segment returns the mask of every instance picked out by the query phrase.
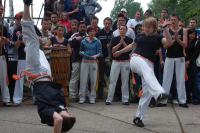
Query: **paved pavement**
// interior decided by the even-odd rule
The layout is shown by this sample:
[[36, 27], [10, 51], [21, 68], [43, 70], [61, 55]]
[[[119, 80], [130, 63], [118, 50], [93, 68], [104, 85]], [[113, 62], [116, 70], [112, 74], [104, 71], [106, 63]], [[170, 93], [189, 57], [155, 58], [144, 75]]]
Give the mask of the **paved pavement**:
[[[73, 103], [69, 109], [76, 117], [77, 121], [74, 127], [69, 133], [200, 133], [200, 105], [198, 106], [190, 105], [189, 109], [181, 108], [177, 105], [173, 106], [169, 104], [167, 107], [157, 108], [150, 108], [146, 114], [146, 116], [144, 120], [145, 128], [141, 128], [137, 127], [132, 124], [132, 120], [137, 108], [137, 104], [132, 104], [128, 106], [123, 105], [119, 102], [113, 104], [109, 106], [104, 105], [104, 102], [98, 102], [93, 105], [87, 103], [82, 105], [75, 103]], [[40, 123], [40, 120], [38, 115], [36, 106], [32, 105], [30, 100], [26, 100], [24, 104], [19, 107], [2, 107], [0, 104], [0, 133], [53, 133], [52, 128]]]

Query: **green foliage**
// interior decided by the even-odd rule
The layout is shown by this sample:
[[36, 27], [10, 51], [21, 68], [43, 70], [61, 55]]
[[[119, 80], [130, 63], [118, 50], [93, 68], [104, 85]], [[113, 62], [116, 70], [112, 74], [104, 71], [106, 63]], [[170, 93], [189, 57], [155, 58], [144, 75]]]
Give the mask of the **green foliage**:
[[160, 17], [161, 10], [164, 8], [167, 8], [169, 10], [169, 14], [176, 13], [187, 25], [190, 18], [196, 18], [198, 20], [200, 16], [200, 1], [198, 0], [151, 0], [151, 1], [148, 6], [149, 6], [150, 9], [152, 9], [155, 15], [155, 16]]
[[133, 18], [134, 15], [136, 11], [139, 11], [137, 10], [141, 11], [142, 15], [143, 13], [143, 11], [141, 7], [141, 4], [137, 2], [134, 2], [134, 0], [115, 0], [115, 4], [114, 7], [111, 12], [111, 18], [115, 20], [118, 14], [122, 8], [125, 8], [127, 10], [128, 16], [128, 17]]

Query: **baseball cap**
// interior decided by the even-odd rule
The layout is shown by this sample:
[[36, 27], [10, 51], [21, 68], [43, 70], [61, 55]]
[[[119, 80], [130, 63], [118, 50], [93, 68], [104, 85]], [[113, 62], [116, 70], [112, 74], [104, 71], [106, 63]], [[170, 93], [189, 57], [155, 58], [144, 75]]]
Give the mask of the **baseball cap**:
[[127, 14], [127, 11], [124, 7], [123, 9], [122, 7], [121, 12], [126, 12]]

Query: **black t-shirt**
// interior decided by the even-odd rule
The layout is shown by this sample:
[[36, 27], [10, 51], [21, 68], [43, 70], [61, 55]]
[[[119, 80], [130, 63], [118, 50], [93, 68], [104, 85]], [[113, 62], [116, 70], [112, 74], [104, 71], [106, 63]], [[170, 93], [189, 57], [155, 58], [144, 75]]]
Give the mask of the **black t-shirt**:
[[[72, 39], [72, 41], [70, 43], [71, 48], [73, 49], [71, 59], [72, 62], [76, 62], [81, 61], [82, 58], [79, 53], [80, 52], [80, 48], [81, 42], [83, 40], [78, 40], [76, 38]], [[79, 37], [80, 36], [84, 38], [86, 35], [85, 33], [76, 33], [78, 34], [74, 33], [77, 34], [74, 36]]]
[[[131, 52], [132, 51], [124, 53], [123, 52], [120, 56], [116, 57], [115, 56], [114, 58], [112, 54], [112, 59], [115, 60], [129, 60], [130, 58], [130, 56], [129, 56]], [[116, 45], [120, 43], [121, 37], [120, 36], [112, 38], [111, 43], [111, 49], [116, 46]], [[133, 39], [130, 38], [126, 36], [124, 39], [125, 43], [128, 45], [133, 42]], [[122, 45], [117, 51], [118, 51], [124, 48]]]
[[[166, 57], [173, 58], [184, 57], [183, 48], [176, 40], [173, 45], [167, 49]], [[178, 32], [178, 37], [179, 35], [180, 40], [183, 40], [183, 29], [180, 29]], [[174, 32], [170, 29], [169, 31], [173, 39], [175, 33], [176, 32]]]
[[[5, 26], [3, 28], [3, 36], [7, 38], [11, 37], [10, 36]], [[3, 55], [7, 54], [6, 53], [5, 48], [6, 47], [2, 46], [2, 53], [0, 53], [1, 55], [0, 56]], [[0, 32], [1, 32], [1, 31], [0, 30]]]
[[63, 41], [64, 42], [58, 42], [57, 38], [53, 36], [53, 37], [50, 38], [51, 42], [52, 42], [52, 46], [56, 45], [54, 44], [58, 44], [62, 45], [67, 46], [68, 42], [68, 41], [65, 37]]
[[[69, 18], [71, 20], [75, 19], [79, 21], [85, 21], [86, 17], [85, 11], [83, 7], [82, 6], [78, 6], [79, 10], [79, 11], [70, 15]], [[70, 12], [77, 8], [76, 6], [75, 8], [72, 8], [68, 11]]]
[[159, 35], [147, 36], [143, 33], [139, 34], [138, 34], [135, 40], [136, 45], [136, 49], [135, 49], [134, 53], [138, 54], [148, 59], [153, 62], [155, 62], [156, 56], [155, 57], [156, 50], [158, 50], [162, 45], [162, 40], [163, 36]]
[[[19, 27], [14, 29], [12, 37], [12, 41], [16, 42], [17, 40], [21, 40], [22, 41], [22, 28], [20, 25]], [[18, 57], [19, 61], [20, 59], [24, 60], [26, 56], [24, 49], [25, 48], [25, 44], [23, 43], [21, 43], [18, 49]], [[21, 34], [17, 34], [19, 31]]]
[[108, 55], [108, 49], [107, 44], [110, 43], [110, 42], [112, 38], [113, 31], [111, 29], [108, 33], [103, 29], [101, 30], [99, 30], [101, 31], [97, 33], [96, 37], [101, 41], [102, 47], [102, 53], [105, 59]]
[[186, 51], [186, 61], [190, 61], [190, 64], [193, 64], [196, 60], [200, 52], [200, 39], [196, 39], [192, 41], [191, 42], [188, 46], [185, 51]]
[[70, 37], [71, 39], [71, 36], [75, 33], [69, 32], [65, 34], [65, 37], [68, 41]]

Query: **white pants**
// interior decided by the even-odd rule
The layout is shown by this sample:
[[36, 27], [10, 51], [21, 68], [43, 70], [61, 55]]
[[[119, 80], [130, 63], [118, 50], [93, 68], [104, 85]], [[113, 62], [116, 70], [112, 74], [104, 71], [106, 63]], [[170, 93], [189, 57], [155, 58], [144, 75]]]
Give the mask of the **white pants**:
[[[14, 103], [21, 103], [23, 98], [23, 89], [24, 81], [24, 77], [22, 78], [21, 79], [16, 81], [14, 91], [13, 99]], [[26, 65], [26, 61], [24, 60], [18, 60], [17, 71], [17, 75], [20, 75], [21, 71], [25, 69]]]
[[153, 96], [156, 100], [160, 94], [165, 92], [164, 91], [164, 90], [159, 83], [155, 76], [154, 72], [154, 68], [153, 63], [146, 59], [137, 55], [132, 54], [134, 55], [131, 58], [130, 67], [131, 65], [131, 70], [135, 73], [137, 73], [140, 77], [141, 75], [142, 80], [142, 84], [143, 94], [141, 98], [140, 99], [136, 115], [136, 117], [138, 117], [142, 120], [147, 109], [151, 99]]
[[80, 73], [80, 62], [76, 62], [72, 63], [71, 80], [70, 78], [69, 89], [69, 93], [71, 98], [78, 98], [78, 91], [79, 87]]
[[2, 97], [3, 102], [10, 102], [10, 96], [7, 82], [8, 78], [7, 80], [8, 76], [7, 78], [7, 67], [6, 60], [4, 55], [3, 55], [1, 56], [0, 57], [0, 85]]
[[130, 67], [130, 63], [129, 61], [125, 62], [121, 62], [115, 61], [113, 60], [111, 67], [110, 78], [109, 88], [108, 92], [108, 96], [106, 102], [112, 102], [115, 91], [115, 89], [117, 82], [120, 72], [121, 72], [121, 79], [122, 85], [121, 89], [122, 95], [122, 102], [128, 102], [129, 98], [129, 79]]
[[23, 20], [22, 22], [22, 26], [23, 40], [24, 41], [26, 45], [25, 49], [26, 53], [26, 69], [32, 72], [33, 73], [43, 73], [47, 72], [51, 77], [51, 71], [50, 66], [45, 56], [44, 52], [39, 49], [40, 43], [39, 44], [39, 39], [35, 31], [34, 24], [34, 22], [32, 21], [27, 21]]
[[98, 67], [97, 62], [84, 62], [84, 58], [81, 63], [80, 80], [80, 86], [79, 95], [80, 101], [85, 101], [87, 89], [88, 77], [90, 81], [90, 85], [91, 91], [89, 97], [92, 101], [96, 99], [96, 91], [97, 79]]
[[[184, 104], [182, 103], [186, 103], [186, 97], [185, 80], [185, 58], [183, 57], [179, 58], [166, 58], [164, 66], [163, 85], [162, 83], [162, 86], [168, 95], [170, 90], [173, 77], [174, 69], [175, 67], [176, 82], [178, 97], [179, 103]], [[161, 103], [167, 103], [167, 100], [166, 100]]]

